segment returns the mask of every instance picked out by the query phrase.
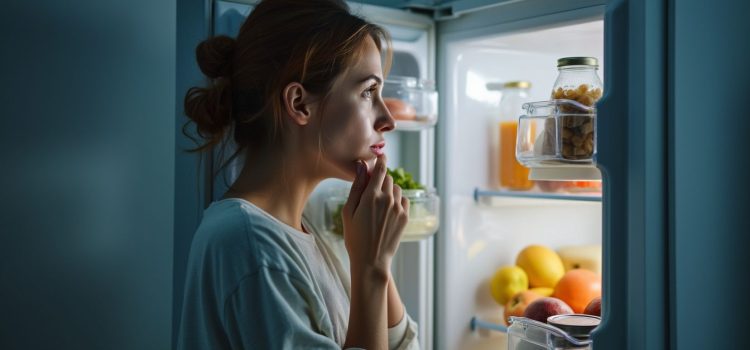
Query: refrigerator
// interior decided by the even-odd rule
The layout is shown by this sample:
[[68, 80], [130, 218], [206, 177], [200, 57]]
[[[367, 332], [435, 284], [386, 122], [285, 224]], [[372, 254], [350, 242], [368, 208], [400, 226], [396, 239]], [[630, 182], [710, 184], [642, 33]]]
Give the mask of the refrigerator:
[[[604, 318], [592, 336], [595, 349], [671, 349], [696, 327], [679, 322], [678, 311], [690, 303], [678, 298], [678, 286], [696, 285], [695, 279], [687, 278], [680, 284], [674, 276], [685, 271], [677, 264], [674, 224], [675, 165], [668, 160], [674, 156], [670, 111], [672, 62], [675, 11], [674, 1], [616, 0], [505, 0], [412, 1], [376, 0], [350, 3], [352, 11], [387, 29], [393, 37], [394, 61], [391, 74], [435, 80], [439, 97], [438, 124], [417, 131], [396, 129], [386, 135], [389, 167], [403, 167], [425, 185], [436, 188], [441, 200], [440, 230], [428, 240], [401, 243], [392, 271], [408, 313], [418, 322], [422, 349], [507, 349], [507, 335], [503, 332], [472, 326], [472, 320], [499, 324], [503, 309], [490, 298], [488, 280], [499, 266], [513, 264], [518, 251], [529, 244], [541, 244], [554, 248], [571, 245], [602, 244], [602, 293]], [[498, 111], [499, 93], [486, 89], [488, 83], [522, 80], [531, 81], [530, 101], [547, 101], [557, 75], [556, 60], [567, 56], [589, 56], [599, 58], [599, 74], [604, 83], [604, 95], [598, 103], [596, 166], [601, 174], [603, 191], [599, 196], [554, 195], [493, 190], [491, 138], [488, 123]], [[210, 1], [178, 7], [178, 21], [194, 29], [185, 41], [218, 34], [234, 35], [256, 2], [251, 0]], [[194, 166], [204, 170], [193, 181], [199, 186], [199, 196], [186, 211], [199, 216], [200, 209], [220, 196], [240, 169], [237, 163], [216, 176], [211, 175], [217, 154]], [[324, 220], [325, 200], [333, 190], [349, 185], [341, 180], [326, 180], [315, 190], [308, 206], [314, 220]], [[187, 231], [175, 236], [175, 291], [180, 291], [191, 233]], [[179, 320], [181, 294], [175, 293], [175, 323]], [[685, 252], [698, 250], [693, 244]]]

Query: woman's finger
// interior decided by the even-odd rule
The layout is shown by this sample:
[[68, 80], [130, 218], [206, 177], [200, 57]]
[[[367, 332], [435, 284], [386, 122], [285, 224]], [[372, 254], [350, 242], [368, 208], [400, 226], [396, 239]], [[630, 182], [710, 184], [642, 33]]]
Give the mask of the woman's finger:
[[394, 202], [398, 208], [403, 208], [402, 203], [402, 190], [400, 186], [398, 185], [392, 185], [392, 190]]
[[410, 200], [406, 197], [402, 197], [401, 200], [401, 204], [404, 210], [405, 214], [408, 220], [410, 209]]
[[388, 195], [388, 196], [392, 196], [394, 187], [393, 180], [393, 179], [390, 175], [386, 174], [382, 184], [381, 189], [382, 193]]
[[360, 160], [356, 165], [356, 176], [351, 188], [348, 198], [342, 210], [345, 214], [350, 216], [354, 214], [360, 202], [363, 193], [367, 185], [369, 176], [366, 163]]
[[376, 163], [370, 175], [369, 182], [367, 186], [367, 192], [374, 193], [380, 191], [384, 181], [387, 169], [386, 164], [386, 155], [381, 155], [377, 157]]

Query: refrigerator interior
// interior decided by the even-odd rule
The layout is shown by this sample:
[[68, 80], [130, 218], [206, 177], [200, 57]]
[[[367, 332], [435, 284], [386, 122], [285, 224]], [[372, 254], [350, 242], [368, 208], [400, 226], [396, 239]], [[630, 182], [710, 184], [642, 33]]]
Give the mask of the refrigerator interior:
[[444, 201], [445, 213], [438, 239], [436, 283], [436, 341], [440, 349], [505, 349], [507, 341], [504, 333], [483, 330], [472, 332], [469, 327], [472, 316], [496, 323], [502, 323], [502, 308], [491, 298], [488, 282], [495, 270], [503, 265], [514, 265], [517, 253], [529, 244], [542, 244], [554, 249], [567, 245], [602, 244], [602, 202], [507, 198], [492, 198], [491, 204], [473, 198], [475, 188], [486, 189], [493, 184], [491, 135], [498, 130], [492, 119], [498, 112], [500, 92], [486, 90], [486, 83], [526, 80], [531, 82], [530, 101], [547, 100], [557, 75], [557, 58], [571, 56], [590, 56], [599, 58], [599, 73], [602, 80], [603, 42], [603, 20], [590, 21], [452, 41], [445, 46], [440, 69], [442, 108], [441, 121], [445, 139], [442, 168], [440, 193]]

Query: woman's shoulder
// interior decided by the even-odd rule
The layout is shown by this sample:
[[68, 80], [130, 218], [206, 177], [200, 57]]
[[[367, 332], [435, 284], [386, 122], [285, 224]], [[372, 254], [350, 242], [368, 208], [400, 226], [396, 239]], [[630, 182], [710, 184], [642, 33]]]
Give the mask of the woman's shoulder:
[[300, 263], [295, 258], [300, 244], [309, 244], [305, 241], [314, 239], [301, 234], [297, 237], [283, 224], [251, 203], [241, 199], [232, 198], [221, 200], [213, 203], [205, 210], [203, 218], [193, 240], [193, 251], [202, 251], [207, 255], [211, 255], [213, 260], [224, 261], [231, 259], [231, 263], [250, 268], [250, 272], [264, 266], [288, 272], [295, 269], [293, 265]]

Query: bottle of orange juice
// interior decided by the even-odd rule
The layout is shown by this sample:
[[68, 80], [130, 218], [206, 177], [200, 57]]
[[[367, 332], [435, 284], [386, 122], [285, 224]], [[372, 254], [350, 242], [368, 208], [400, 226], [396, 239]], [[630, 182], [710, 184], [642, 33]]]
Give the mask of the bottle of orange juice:
[[[498, 167], [499, 184], [501, 188], [513, 190], [529, 190], [534, 186], [534, 182], [528, 179], [529, 175], [529, 169], [521, 165], [516, 159], [516, 144], [518, 124], [518, 118], [523, 114], [522, 107], [524, 103], [528, 102], [531, 83], [527, 81], [513, 81], [504, 83], [500, 105], [500, 114], [497, 119], [497, 129], [499, 132], [499, 148], [498, 152], [499, 158]], [[536, 133], [532, 129], [531, 134]]]

